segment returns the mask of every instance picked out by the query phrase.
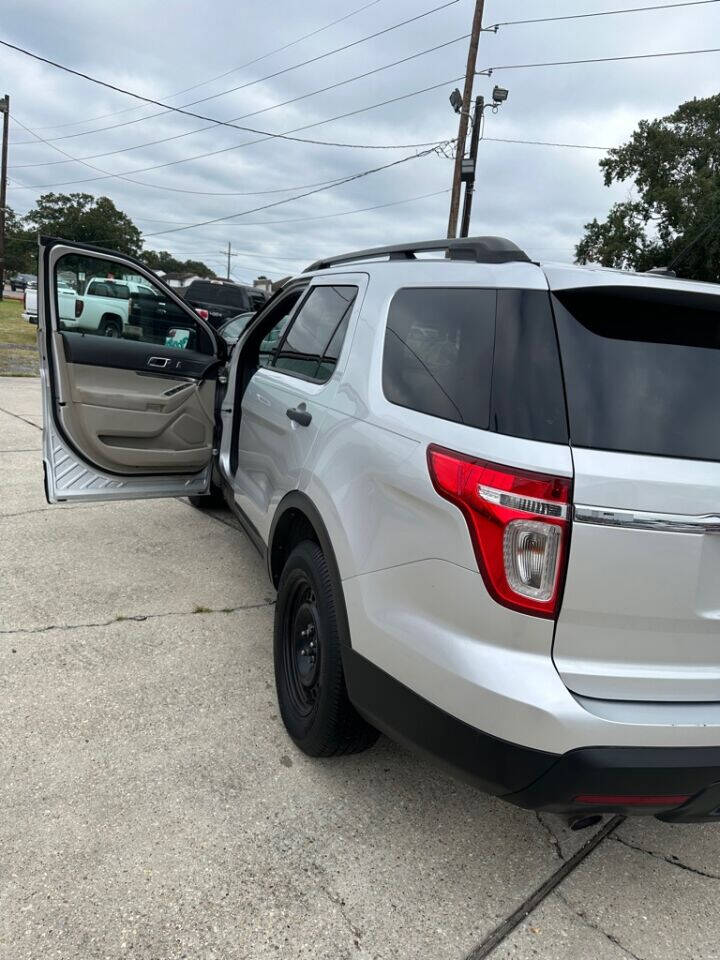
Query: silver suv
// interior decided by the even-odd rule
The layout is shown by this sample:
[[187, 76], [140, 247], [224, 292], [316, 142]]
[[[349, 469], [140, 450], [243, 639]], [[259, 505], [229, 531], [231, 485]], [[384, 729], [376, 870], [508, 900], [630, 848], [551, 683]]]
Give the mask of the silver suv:
[[[432, 757], [482, 788], [523, 807], [567, 813], [648, 813], [679, 822], [720, 817], [720, 313], [720, 287], [596, 268], [538, 265], [506, 239], [478, 238], [380, 248], [323, 260], [289, 282], [258, 312], [229, 356], [220, 336], [137, 260], [59, 240], [42, 240], [40, 342], [44, 389], [46, 490], [49, 502], [187, 496], [199, 507], [226, 501], [262, 554], [277, 592], [274, 643], [277, 694], [285, 726], [300, 750], [318, 757], [369, 747], [380, 731]], [[54, 291], [66, 273], [143, 276], [158, 289], [165, 309], [151, 333], [112, 340], [64, 328]]]

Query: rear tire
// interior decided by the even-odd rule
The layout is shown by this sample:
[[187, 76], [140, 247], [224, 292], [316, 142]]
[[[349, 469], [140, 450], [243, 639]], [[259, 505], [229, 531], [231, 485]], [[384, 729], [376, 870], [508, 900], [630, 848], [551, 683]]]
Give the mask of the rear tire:
[[99, 331], [102, 336], [113, 338], [120, 338], [122, 334], [122, 326], [121, 322], [114, 318], [103, 318], [100, 325]]
[[274, 656], [276, 687], [280, 712], [287, 731], [298, 747], [309, 756], [324, 757], [358, 752], [371, 746], [380, 734], [357, 713], [348, 697], [342, 665], [341, 640], [338, 628], [338, 605], [344, 601], [336, 596], [326, 558], [318, 545], [311, 541], [302, 541], [292, 551], [282, 572], [277, 595], [274, 631]]

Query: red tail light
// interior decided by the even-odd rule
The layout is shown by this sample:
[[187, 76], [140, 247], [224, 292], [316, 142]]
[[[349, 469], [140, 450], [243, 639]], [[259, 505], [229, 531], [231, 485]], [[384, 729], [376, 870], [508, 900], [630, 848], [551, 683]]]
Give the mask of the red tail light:
[[523, 471], [479, 460], [433, 445], [428, 448], [428, 462], [431, 478], [438, 493], [461, 509], [467, 522], [478, 565], [488, 590], [497, 602], [525, 613], [546, 617], [556, 617], [566, 566], [570, 520], [571, 480], [564, 478]]
[[75, 300], [74, 314], [76, 319], [81, 316], [84, 308], [84, 301], [79, 298]]
[[196, 307], [195, 312], [199, 315], [202, 320], [209, 321], [209, 312], [207, 309]]

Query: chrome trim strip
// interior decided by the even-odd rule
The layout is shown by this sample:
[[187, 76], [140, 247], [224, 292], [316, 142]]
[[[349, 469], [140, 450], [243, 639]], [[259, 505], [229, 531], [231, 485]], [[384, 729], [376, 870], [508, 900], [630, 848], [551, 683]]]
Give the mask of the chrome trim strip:
[[590, 505], [576, 504], [573, 511], [574, 520], [578, 522], [631, 529], [700, 534], [720, 534], [720, 515], [693, 515], [671, 514], [619, 509], [613, 509]]
[[567, 519], [569, 510], [569, 504], [525, 495], [479, 484], [477, 488], [478, 496], [486, 501], [538, 517], [547, 517], [553, 519]]

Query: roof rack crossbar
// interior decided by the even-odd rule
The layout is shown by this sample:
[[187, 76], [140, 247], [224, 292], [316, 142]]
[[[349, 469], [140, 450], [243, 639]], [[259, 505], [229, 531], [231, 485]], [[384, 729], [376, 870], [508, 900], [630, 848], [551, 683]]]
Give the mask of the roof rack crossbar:
[[376, 247], [318, 260], [305, 269], [305, 273], [325, 269], [335, 265], [356, 262], [386, 256], [391, 260], [417, 260], [416, 253], [423, 252], [444, 251], [447, 259], [469, 261], [480, 263], [493, 264], [516, 262], [530, 262], [528, 255], [514, 243], [502, 237], [487, 236], [455, 239], [449, 238], [444, 239]]

